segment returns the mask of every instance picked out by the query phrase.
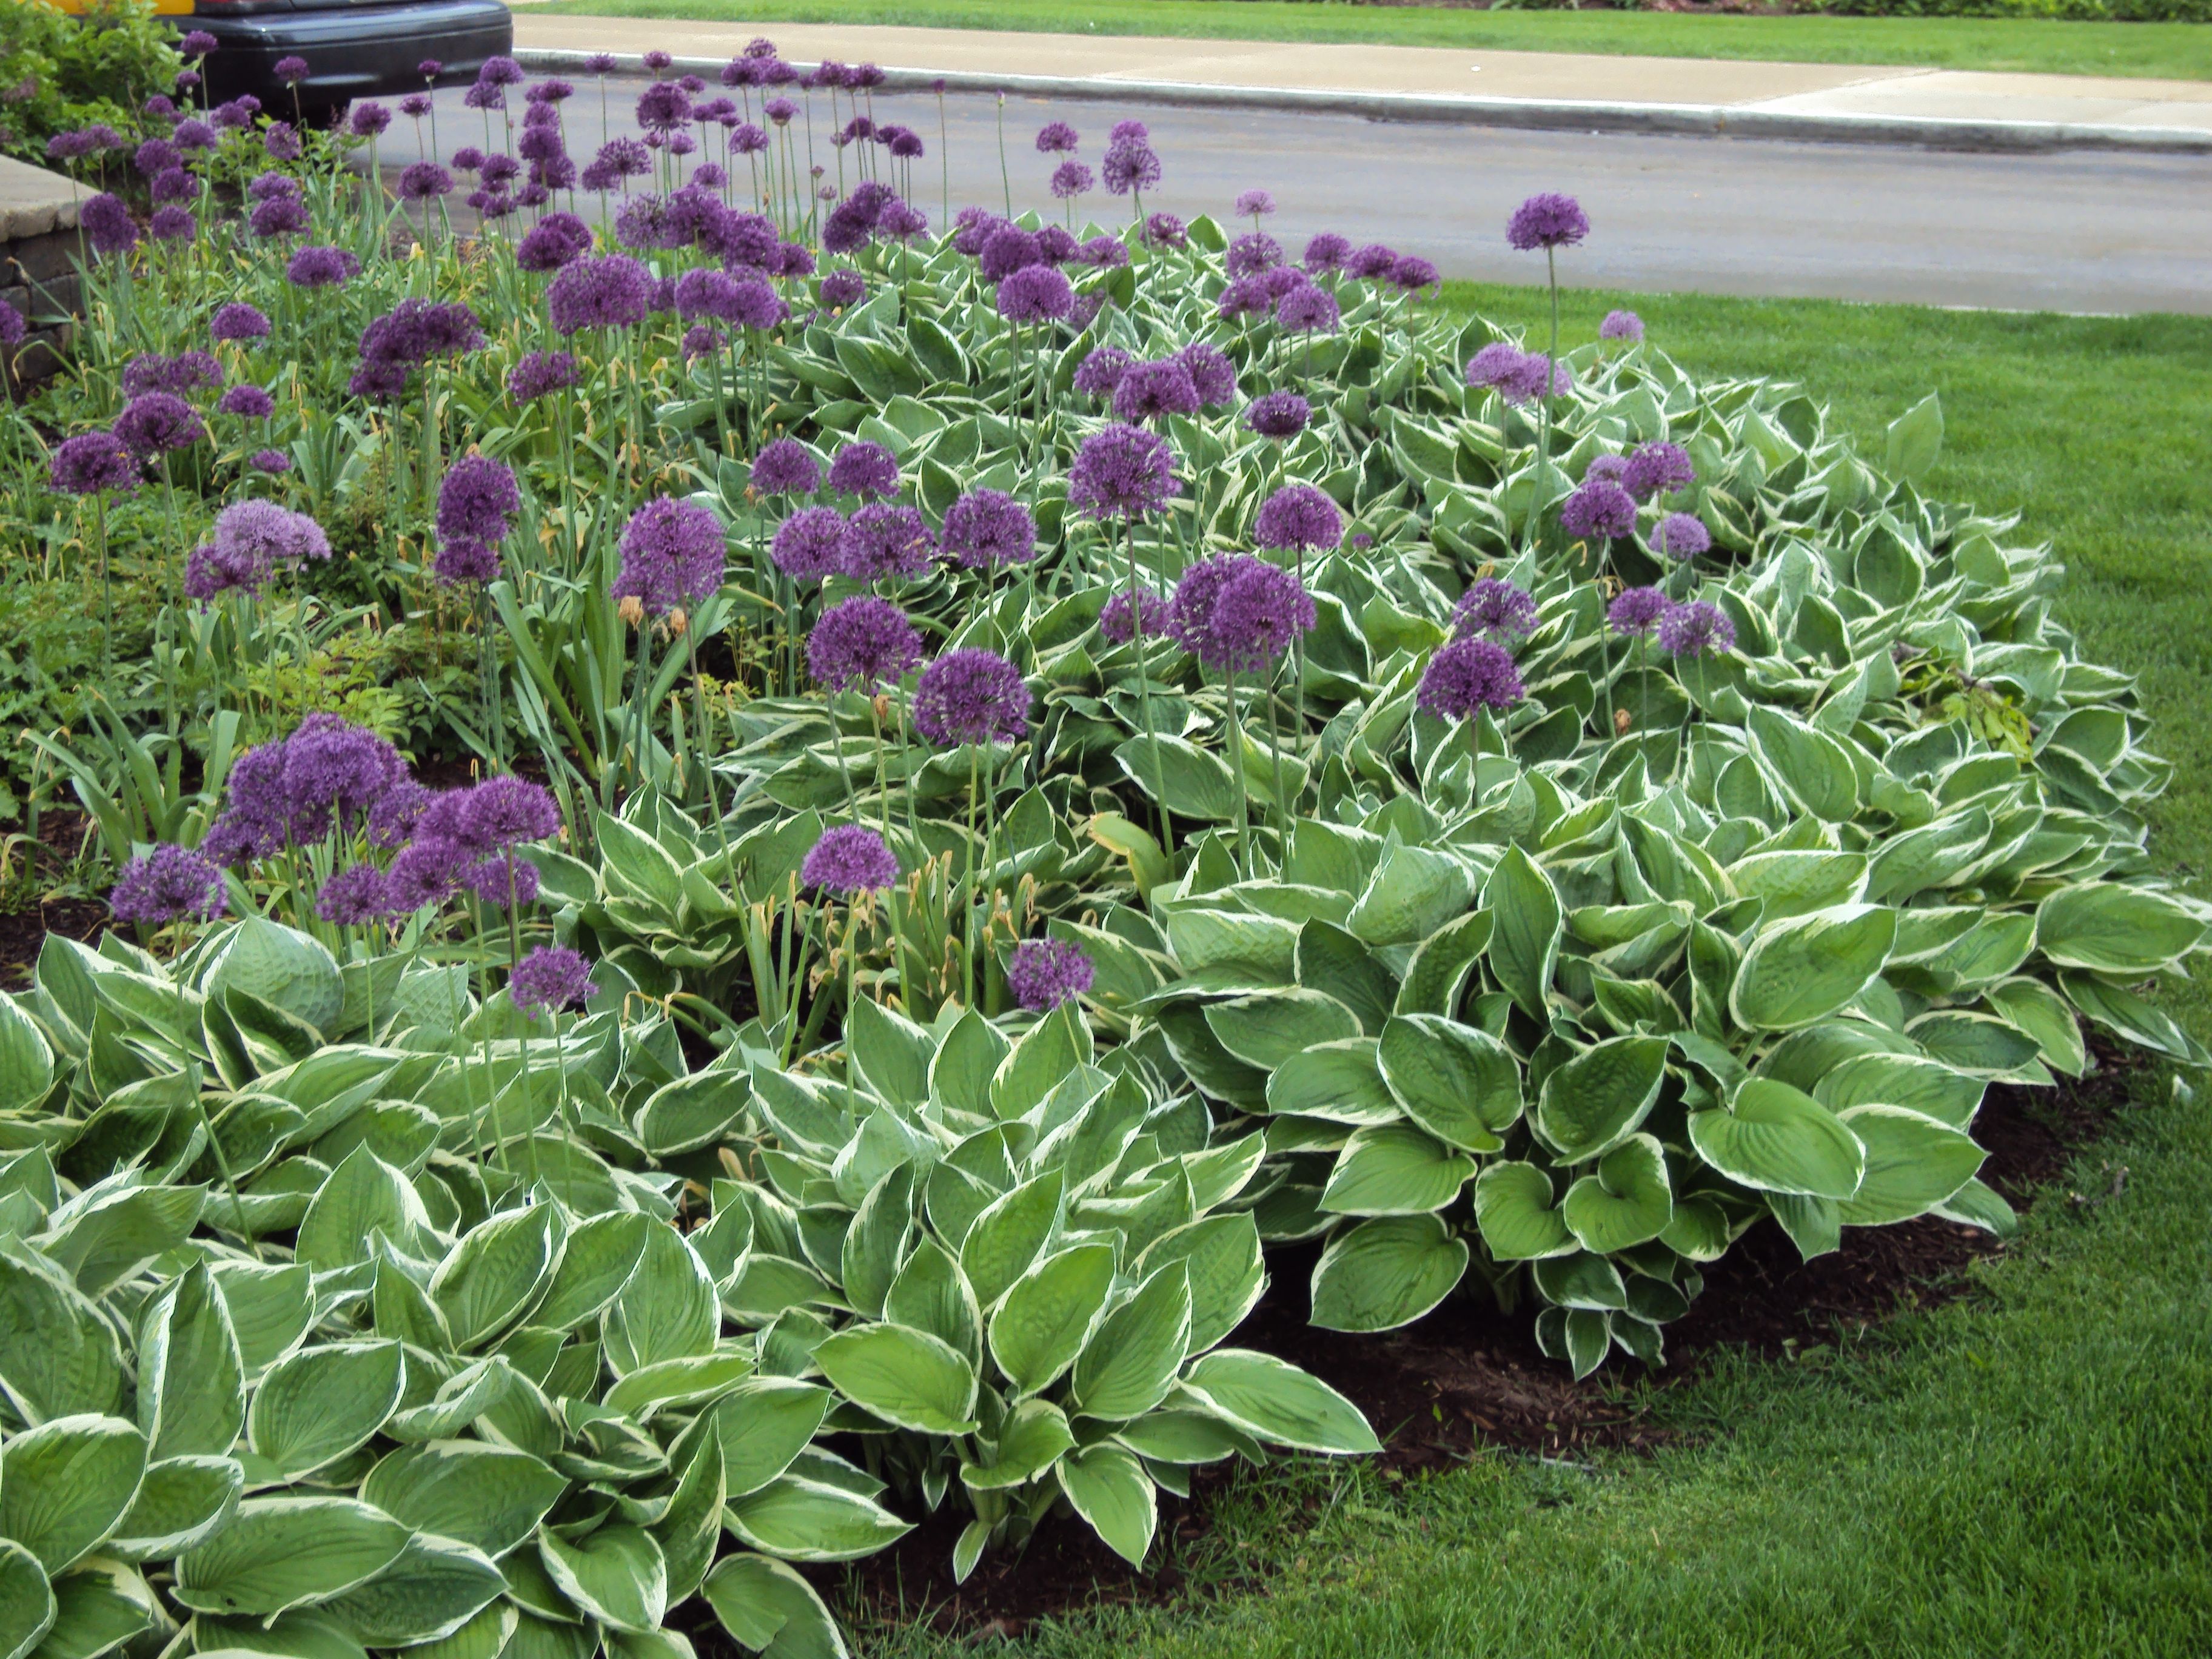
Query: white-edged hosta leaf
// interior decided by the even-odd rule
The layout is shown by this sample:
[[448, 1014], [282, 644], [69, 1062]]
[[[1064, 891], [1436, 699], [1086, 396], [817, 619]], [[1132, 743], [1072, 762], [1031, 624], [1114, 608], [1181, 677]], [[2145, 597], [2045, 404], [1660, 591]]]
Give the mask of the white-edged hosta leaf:
[[769, 1659], [848, 1659], [848, 1650], [833, 1617], [807, 1581], [787, 1564], [761, 1555], [740, 1553], [726, 1556], [716, 1564], [702, 1585], [702, 1593], [725, 1630], [739, 1646]]
[[835, 1561], [855, 1559], [887, 1547], [912, 1528], [868, 1498], [815, 1480], [786, 1475], [756, 1492], [729, 1501], [724, 1523], [739, 1538], [755, 1548], [793, 1561]]
[[834, 1334], [815, 1347], [813, 1358], [834, 1386], [861, 1408], [900, 1427], [931, 1434], [957, 1435], [973, 1432], [978, 1378], [969, 1361], [939, 1338], [903, 1325], [863, 1323]]
[[590, 1615], [619, 1630], [649, 1631], [659, 1626], [667, 1609], [665, 1562], [657, 1540], [641, 1527], [617, 1522], [605, 1524], [573, 1542], [544, 1528], [538, 1534], [539, 1556], [546, 1570], [562, 1593]]
[[368, 1504], [341, 1497], [276, 1497], [242, 1501], [231, 1523], [202, 1545], [178, 1559], [173, 1595], [187, 1607], [212, 1613], [270, 1615], [328, 1599], [374, 1576], [398, 1558], [410, 1536], [409, 1528]]
[[58, 1418], [15, 1435], [0, 1450], [0, 1534], [28, 1549], [50, 1577], [58, 1575], [106, 1540], [126, 1516], [141, 1485], [146, 1460], [146, 1441], [136, 1426], [119, 1419], [90, 1414]]
[[1267, 1443], [1324, 1454], [1356, 1455], [1380, 1450], [1380, 1443], [1358, 1408], [1334, 1389], [1300, 1369], [1272, 1356], [1249, 1350], [1223, 1349], [1201, 1356], [1185, 1370], [1182, 1386], [1230, 1424]]
[[1692, 1146], [1705, 1162], [1732, 1180], [1759, 1190], [1840, 1200], [1856, 1193], [1865, 1169], [1865, 1149], [1849, 1128], [1806, 1094], [1775, 1079], [1754, 1078], [1740, 1085], [1728, 1108], [1690, 1113], [1687, 1126]]
[[1101, 1443], [1063, 1456], [1056, 1466], [1057, 1478], [1072, 1506], [1108, 1546], [1133, 1566], [1141, 1567], [1157, 1525], [1157, 1502], [1152, 1481], [1134, 1454], [1110, 1443]]
[[1469, 1260], [1469, 1248], [1439, 1216], [1426, 1214], [1368, 1218], [1330, 1239], [1314, 1270], [1311, 1288], [1311, 1323], [1322, 1328], [1356, 1332], [1382, 1331], [1410, 1323], [1435, 1308], [1459, 1284]]
[[568, 1480], [537, 1458], [521, 1451], [476, 1440], [441, 1439], [402, 1446], [380, 1460], [361, 1484], [361, 1498], [417, 1531], [455, 1539], [494, 1555], [503, 1554], [529, 1537], [568, 1485]]

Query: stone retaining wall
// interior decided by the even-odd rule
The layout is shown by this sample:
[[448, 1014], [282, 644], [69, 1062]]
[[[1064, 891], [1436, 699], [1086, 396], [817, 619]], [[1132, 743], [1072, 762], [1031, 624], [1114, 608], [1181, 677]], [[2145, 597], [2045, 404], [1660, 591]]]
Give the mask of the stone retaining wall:
[[0, 303], [10, 306], [30, 319], [33, 330], [18, 355], [15, 367], [23, 380], [36, 380], [50, 371], [81, 297], [74, 265], [79, 252], [76, 228], [82, 191], [65, 177], [0, 156]]

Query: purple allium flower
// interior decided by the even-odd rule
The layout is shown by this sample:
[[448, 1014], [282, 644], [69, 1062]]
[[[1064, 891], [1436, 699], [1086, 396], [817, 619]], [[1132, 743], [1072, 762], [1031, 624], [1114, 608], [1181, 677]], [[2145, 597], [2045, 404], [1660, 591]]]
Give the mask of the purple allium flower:
[[222, 369], [210, 353], [193, 349], [170, 358], [154, 354], [142, 354], [129, 360], [120, 379], [125, 397], [135, 397], [149, 392], [167, 392], [181, 395], [198, 390], [220, 386], [223, 382]]
[[1129, 589], [1117, 589], [1101, 608], [1098, 625], [1104, 638], [1115, 644], [1128, 644], [1140, 630], [1146, 636], [1163, 636], [1171, 632], [1175, 612], [1171, 602], [1164, 596], [1144, 588], [1137, 589], [1133, 606]]
[[1601, 481], [1621, 484], [1628, 470], [1628, 458], [1616, 454], [1601, 454], [1593, 458], [1585, 469], [1584, 482]]
[[1417, 691], [1417, 705], [1430, 714], [1445, 720], [1473, 718], [1481, 708], [1504, 709], [1520, 701], [1525, 693], [1516, 665], [1505, 649], [1488, 640], [1477, 638], [1456, 640], [1437, 649], [1425, 670]]
[[447, 791], [432, 797], [416, 828], [416, 841], [447, 842], [478, 860], [525, 842], [544, 840], [556, 834], [562, 825], [558, 808], [550, 792], [544, 787], [510, 775], [494, 775], [466, 788]]
[[1674, 513], [1663, 516], [1651, 538], [1653, 550], [1676, 562], [1684, 562], [1709, 551], [1712, 544], [1710, 531], [1701, 520], [1690, 514]]
[[827, 830], [801, 862], [800, 883], [810, 889], [824, 890], [848, 897], [890, 888], [896, 883], [899, 872], [896, 857], [880, 836], [861, 825], [843, 825]]
[[145, 459], [191, 447], [206, 436], [205, 428], [198, 413], [185, 400], [169, 392], [157, 392], [143, 394], [128, 404], [113, 422], [113, 433], [135, 454]]
[[1275, 491], [1261, 507], [1255, 520], [1255, 538], [1258, 544], [1269, 549], [1322, 550], [1336, 547], [1342, 536], [1342, 515], [1335, 501], [1318, 488], [1303, 483], [1285, 485]]
[[258, 385], [242, 383], [227, 389], [216, 404], [216, 412], [247, 419], [265, 420], [274, 413], [274, 402], [269, 392]]
[[1283, 248], [1273, 237], [1255, 230], [1238, 236], [1231, 242], [1224, 257], [1224, 271], [1232, 278], [1250, 276], [1281, 265], [1284, 258]]
[[1133, 424], [1163, 420], [1172, 415], [1194, 416], [1200, 407], [1199, 395], [1188, 369], [1174, 357], [1164, 360], [1132, 363], [1121, 376], [1114, 392], [1113, 406], [1115, 419]]
[[1254, 399], [1244, 410], [1243, 425], [1259, 436], [1283, 441], [1293, 438], [1304, 430], [1311, 418], [1311, 407], [1304, 398], [1295, 392], [1279, 390]]
[[653, 278], [646, 267], [627, 255], [612, 254], [600, 257], [580, 258], [564, 266], [550, 282], [546, 294], [549, 317], [556, 331], [567, 336], [586, 328], [623, 328], [643, 321], [651, 312]]
[[1607, 619], [1614, 634], [1630, 637], [1647, 637], [1654, 633], [1672, 603], [1657, 587], [1639, 586], [1624, 590], [1607, 607]]
[[449, 194], [453, 187], [453, 177], [444, 167], [433, 161], [419, 161], [404, 167], [397, 187], [399, 196], [407, 201], [422, 202]]
[[1238, 395], [1235, 368], [1223, 351], [1200, 340], [1188, 344], [1176, 353], [1175, 360], [1188, 373], [1202, 407], [1222, 407], [1231, 404]]
[[1030, 510], [1009, 494], [981, 486], [963, 492], [945, 513], [942, 545], [949, 559], [965, 568], [989, 570], [1006, 565], [1026, 562], [1035, 556], [1037, 528]]
[[1644, 325], [1636, 313], [1623, 309], [1615, 309], [1608, 313], [1599, 326], [1598, 334], [1600, 338], [1638, 343], [1644, 339]]
[[143, 176], [150, 179], [181, 166], [182, 153], [172, 141], [160, 138], [149, 138], [139, 144], [133, 153], [132, 165]]
[[822, 279], [819, 293], [822, 303], [834, 310], [842, 310], [858, 303], [865, 297], [866, 283], [859, 273], [849, 270], [840, 270], [830, 273]]
[[1182, 488], [1174, 475], [1174, 456], [1164, 439], [1143, 428], [1117, 422], [1085, 438], [1068, 470], [1068, 503], [1091, 518], [1136, 520], [1159, 510]]
[[1115, 236], [1103, 234], [1082, 243], [1079, 256], [1083, 263], [1095, 269], [1113, 269], [1130, 264], [1129, 249]]
[[1234, 210], [1238, 216], [1256, 218], [1273, 214], [1276, 210], [1276, 204], [1271, 193], [1266, 190], [1255, 188], [1243, 191], [1236, 198]]
[[992, 230], [984, 240], [979, 254], [979, 272], [986, 281], [999, 283], [1019, 270], [1041, 263], [1043, 258], [1039, 237], [1014, 225], [1002, 224]]
[[1302, 260], [1310, 270], [1319, 271], [1334, 271], [1341, 269], [1352, 253], [1352, 245], [1341, 235], [1326, 232], [1316, 234], [1308, 241]]
[[1399, 257], [1395, 250], [1380, 243], [1363, 246], [1347, 255], [1343, 268], [1346, 274], [1363, 280], [1376, 281], [1385, 280], [1395, 267]]
[[1095, 187], [1096, 177], [1091, 168], [1080, 161], [1071, 159], [1060, 163], [1053, 172], [1049, 183], [1051, 192], [1057, 199], [1069, 200], [1088, 192]]
[[1506, 233], [1510, 246], [1519, 252], [1553, 248], [1581, 242], [1590, 228], [1583, 210], [1573, 198], [1552, 191], [1529, 197], [1511, 214]]
[[1394, 264], [1387, 280], [1401, 292], [1409, 295], [1440, 288], [1440, 273], [1434, 263], [1420, 256], [1405, 255]]
[[541, 1009], [556, 1013], [569, 1006], [584, 1004], [598, 994], [599, 987], [589, 978], [590, 966], [578, 951], [566, 946], [544, 945], [532, 950], [516, 964], [507, 987], [511, 1002], [533, 1021]]
[[1249, 556], [1234, 556], [1229, 562], [1233, 568], [1214, 593], [1196, 649], [1203, 665], [1234, 672], [1256, 673], [1263, 672], [1316, 623], [1315, 606], [1302, 581], [1293, 573]]
[[370, 809], [366, 823], [371, 845], [387, 849], [401, 847], [412, 836], [422, 815], [434, 798], [433, 793], [410, 775], [403, 775], [393, 781]]
[[292, 564], [309, 557], [328, 559], [328, 542], [313, 520], [263, 500], [237, 502], [216, 516], [210, 542], [196, 548], [187, 559], [185, 587], [188, 597], [204, 601], [227, 588], [258, 593], [278, 563]]
[[246, 556], [211, 544], [196, 546], [187, 558], [182, 587], [185, 597], [205, 604], [223, 591], [236, 590], [257, 595], [267, 573]]
[[688, 270], [676, 281], [675, 308], [680, 319], [690, 321], [702, 318], [716, 319], [728, 316], [736, 284], [726, 272], [712, 266]]
[[323, 920], [338, 926], [362, 926], [380, 921], [386, 915], [390, 899], [386, 877], [376, 866], [364, 862], [352, 865], [336, 872], [321, 887], [315, 902], [315, 914]]
[[206, 31], [195, 29], [185, 33], [179, 42], [179, 50], [181, 55], [189, 60], [203, 58], [216, 50], [219, 43], [216, 36]]
[[1020, 740], [1026, 733], [1032, 695], [1018, 668], [1005, 658], [985, 648], [966, 647], [946, 652], [923, 668], [911, 707], [915, 727], [930, 741], [945, 745]]
[[1090, 991], [1095, 978], [1095, 967], [1086, 952], [1072, 942], [1054, 939], [1031, 939], [1017, 945], [1006, 969], [1006, 985], [1022, 1007], [1042, 1015]]
[[464, 872], [460, 879], [487, 908], [500, 911], [516, 909], [535, 902], [540, 889], [540, 876], [536, 866], [510, 852], [483, 860]]
[[1674, 658], [1723, 654], [1735, 647], [1735, 628], [1727, 616], [1711, 602], [1699, 600], [1674, 606], [1663, 615], [1658, 625], [1657, 638], [1661, 650]]
[[248, 228], [255, 236], [264, 240], [301, 234], [307, 230], [310, 222], [306, 205], [297, 197], [277, 196], [258, 202], [247, 216]]
[[189, 171], [180, 166], [165, 170], [155, 177], [149, 187], [149, 198], [155, 204], [169, 204], [197, 200], [200, 189], [199, 183]]
[[719, 352], [722, 348], [725, 338], [724, 331], [717, 323], [702, 320], [692, 325], [686, 330], [680, 342], [680, 351], [686, 362]]
[[763, 106], [763, 112], [771, 124], [779, 127], [786, 127], [798, 112], [798, 106], [788, 99], [779, 97], [767, 100]]
[[479, 83], [497, 87], [504, 87], [520, 83], [525, 78], [524, 72], [516, 59], [510, 56], [499, 54], [487, 58], [478, 72]]
[[1695, 469], [1686, 451], [1671, 442], [1650, 441], [1639, 446], [1629, 458], [1620, 483], [1640, 502], [1686, 488], [1696, 477]]
[[327, 713], [310, 714], [281, 745], [283, 787], [287, 817], [294, 838], [302, 842], [320, 838], [334, 822], [343, 832], [363, 818], [386, 791], [408, 775], [404, 761], [392, 744], [372, 732]]
[[1595, 482], [1586, 481], [1570, 495], [1560, 509], [1560, 524], [1569, 535], [1586, 538], [1617, 538], [1632, 533], [1638, 512], [1634, 497], [1620, 484], [1600, 479]]
[[899, 467], [890, 452], [880, 445], [864, 441], [853, 441], [842, 445], [833, 459], [828, 479], [828, 489], [833, 493], [855, 495], [866, 500], [895, 496], [900, 486]]
[[251, 94], [243, 94], [216, 106], [210, 114], [216, 127], [241, 131], [248, 128], [261, 107], [260, 100]]
[[1075, 295], [1068, 279], [1052, 264], [1039, 263], [1027, 266], [1009, 275], [997, 285], [996, 301], [1000, 315], [1016, 325], [1039, 325], [1065, 320], [1073, 310]]
[[141, 476], [140, 465], [123, 442], [111, 431], [97, 430], [64, 441], [54, 451], [49, 466], [49, 482], [55, 490], [78, 495], [129, 492], [136, 489]]
[[386, 872], [387, 915], [409, 915], [424, 908], [442, 903], [459, 891], [463, 873], [474, 861], [473, 854], [465, 848], [448, 839], [432, 837], [414, 840], [399, 851]]
[[1143, 226], [1142, 234], [1146, 246], [1157, 248], [1182, 249], [1188, 246], [1188, 228], [1177, 215], [1160, 210], [1148, 216]]
[[679, 84], [659, 81], [648, 87], [637, 100], [635, 115], [639, 125], [649, 131], [670, 132], [688, 124], [691, 118], [692, 106], [690, 97]]
[[1455, 605], [1450, 630], [1455, 638], [1480, 637], [1498, 645], [1515, 646], [1531, 636], [1538, 624], [1538, 611], [1534, 597], [1516, 585], [1503, 579], [1494, 577], [1480, 579], [1469, 587]]
[[178, 124], [172, 132], [172, 138], [179, 149], [188, 153], [207, 149], [214, 147], [217, 141], [216, 131], [208, 123], [196, 118], [187, 118]]
[[157, 240], [169, 242], [190, 240], [198, 229], [197, 218], [189, 209], [173, 203], [155, 209], [148, 223], [149, 234]]
[[433, 100], [424, 94], [411, 94], [403, 96], [398, 102], [398, 108], [402, 113], [419, 121], [422, 118], [429, 114], [433, 106]]
[[649, 501], [630, 517], [621, 538], [622, 563], [609, 592], [617, 599], [636, 598], [648, 617], [659, 618], [682, 606], [695, 605], [713, 595], [722, 585], [726, 568], [726, 546], [721, 521], [708, 508], [664, 497]]
[[1066, 122], [1056, 120], [1046, 124], [1037, 133], [1035, 143], [1036, 150], [1043, 155], [1072, 153], [1079, 148], [1079, 138], [1076, 130]]
[[353, 104], [349, 112], [348, 128], [349, 134], [359, 140], [378, 137], [389, 128], [392, 118], [392, 111], [386, 106], [372, 100]]
[[872, 596], [859, 596], [825, 611], [807, 637], [807, 670], [817, 684], [829, 690], [873, 691], [878, 686], [895, 683], [921, 659], [921, 636], [902, 610], [890, 601]]
[[1085, 396], [1110, 399], [1125, 374], [1135, 362], [1130, 352], [1115, 345], [1102, 345], [1092, 349], [1076, 369], [1073, 378], [1073, 389]]
[[1115, 123], [1109, 131], [1109, 143], [1142, 143], [1149, 140], [1149, 128], [1143, 121], [1133, 118], [1127, 118]]
[[290, 84], [307, 78], [310, 69], [305, 58], [295, 55], [288, 55], [276, 60], [271, 70], [276, 78]]
[[590, 252], [592, 240], [591, 229], [575, 215], [558, 211], [544, 215], [524, 236], [516, 247], [516, 263], [521, 269], [541, 272], [558, 270]]
[[360, 259], [349, 250], [334, 246], [307, 245], [296, 250], [287, 263], [287, 277], [294, 285], [303, 288], [339, 287], [358, 275], [362, 268]]
[[276, 121], [271, 123], [265, 131], [263, 138], [264, 151], [272, 161], [289, 161], [298, 160], [302, 153], [301, 139], [289, 123]]
[[842, 574], [861, 581], [921, 576], [928, 571], [936, 542], [919, 512], [914, 507], [872, 500], [858, 507], [847, 524], [840, 568]]
[[1116, 140], [1110, 144], [1102, 161], [1101, 174], [1109, 194], [1122, 196], [1152, 188], [1158, 184], [1164, 173], [1160, 160], [1142, 137]]
[[1274, 301], [1262, 277], [1257, 275], [1237, 278], [1225, 286], [1217, 306], [1217, 314], [1224, 320], [1231, 321], [1271, 313]]
[[210, 921], [226, 909], [227, 899], [223, 878], [218, 867], [201, 853], [165, 842], [127, 864], [110, 896], [111, 909], [119, 921], [156, 927], [190, 915]]
[[88, 198], [79, 209], [79, 222], [97, 255], [108, 256], [124, 253], [137, 245], [137, 232], [128, 210], [118, 197], [105, 192]]
[[847, 522], [843, 515], [832, 507], [818, 506], [799, 509], [781, 524], [771, 544], [771, 558], [781, 572], [797, 581], [815, 581], [843, 572]]
[[813, 455], [795, 439], [780, 438], [764, 446], [754, 459], [750, 482], [755, 493], [766, 496], [812, 495], [821, 487], [821, 471]]
[[497, 572], [497, 546], [511, 531], [513, 518], [521, 508], [520, 493], [511, 468], [478, 453], [460, 457], [451, 465], [439, 487], [435, 524], [441, 548], [437, 567], [440, 578], [448, 583], [488, 580]]
[[283, 451], [271, 447], [256, 450], [248, 458], [248, 465], [254, 470], [264, 474], [276, 475], [290, 471], [293, 464], [290, 456]]
[[233, 301], [222, 306], [216, 311], [210, 327], [210, 337], [217, 343], [268, 337], [271, 331], [271, 325], [266, 315], [252, 305]]
[[508, 392], [517, 401], [526, 403], [581, 383], [575, 359], [568, 352], [530, 352], [519, 361], [507, 377]]
[[1060, 226], [1047, 224], [1037, 232], [1037, 241], [1042, 263], [1054, 265], [1062, 265], [1079, 258], [1080, 246], [1071, 232]]
[[1287, 331], [1302, 333], [1334, 332], [1340, 325], [1340, 313], [1336, 301], [1326, 289], [1308, 285], [1285, 295], [1277, 303], [1274, 315], [1279, 325]]

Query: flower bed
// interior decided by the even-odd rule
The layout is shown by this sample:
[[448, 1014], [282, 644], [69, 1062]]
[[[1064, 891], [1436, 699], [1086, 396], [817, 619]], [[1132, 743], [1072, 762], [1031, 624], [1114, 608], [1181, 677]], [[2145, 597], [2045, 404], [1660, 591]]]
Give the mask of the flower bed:
[[[335, 163], [410, 143], [368, 107], [333, 142], [242, 108], [187, 114], [131, 158], [150, 200], [87, 203], [89, 308], [73, 374], [9, 429], [38, 574], [88, 618], [82, 729], [33, 735], [123, 871], [99, 947], [50, 939], [29, 991], [0, 1004], [0, 1291], [25, 1341], [1, 1352], [0, 1574], [12, 1642], [86, 1654], [187, 1620], [195, 1650], [319, 1640], [489, 1654], [684, 1650], [695, 1593], [740, 1646], [790, 1656], [842, 1645], [800, 1565], [865, 1558], [942, 1513], [957, 1579], [1065, 1513], [1141, 1565], [1166, 1491], [1270, 1447], [1352, 1456], [1377, 1443], [1343, 1395], [1237, 1336], [1280, 1251], [1310, 1261], [1313, 1323], [1353, 1339], [1483, 1297], [1577, 1376], [1617, 1354], [1647, 1364], [1747, 1231], [1821, 1257], [1853, 1230], [1935, 1216], [2002, 1235], [2013, 1224], [1973, 1135], [1986, 1090], [2081, 1075], [2089, 1028], [2177, 1060], [2202, 1056], [2145, 991], [2203, 947], [2206, 911], [2148, 878], [2139, 807], [2166, 782], [2124, 677], [2082, 659], [2049, 608], [2059, 568], [2001, 519], [1923, 495], [1942, 431], [1933, 400], [1899, 418], [1877, 466], [1785, 384], [1695, 382], [1620, 313], [1590, 342], [1527, 341], [1436, 312], [1425, 260], [1322, 236], [1291, 261], [1253, 191], [1224, 227], [1145, 210], [1164, 165], [1138, 122], [1116, 126], [1092, 174], [1073, 131], [1038, 135], [1062, 223], [968, 211], [933, 236], [911, 176], [925, 141], [872, 118], [866, 70], [805, 76], [760, 50], [710, 88], [659, 82], [638, 101], [641, 131], [578, 167], [559, 138], [567, 87], [487, 70], [480, 149], [407, 161], [390, 201]], [[1549, 267], [1591, 232], [1572, 200], [1532, 197], [1506, 234]], [[1121, 234], [1073, 223], [1096, 179], [1131, 209]], [[450, 234], [451, 162], [470, 175], [482, 235]], [[798, 97], [843, 140], [817, 164]], [[428, 787], [432, 755], [467, 757], [473, 780]]]

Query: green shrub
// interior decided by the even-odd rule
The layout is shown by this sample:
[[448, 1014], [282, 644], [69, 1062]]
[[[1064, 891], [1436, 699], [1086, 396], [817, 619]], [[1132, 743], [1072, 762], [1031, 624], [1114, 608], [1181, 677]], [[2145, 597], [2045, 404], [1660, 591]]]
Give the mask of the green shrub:
[[43, 163], [47, 140], [59, 132], [101, 121], [128, 135], [143, 129], [143, 101], [154, 93], [167, 91], [182, 62], [174, 50], [175, 33], [155, 14], [150, 0], [95, 0], [81, 16], [66, 14], [39, 0], [0, 0], [0, 152]]

